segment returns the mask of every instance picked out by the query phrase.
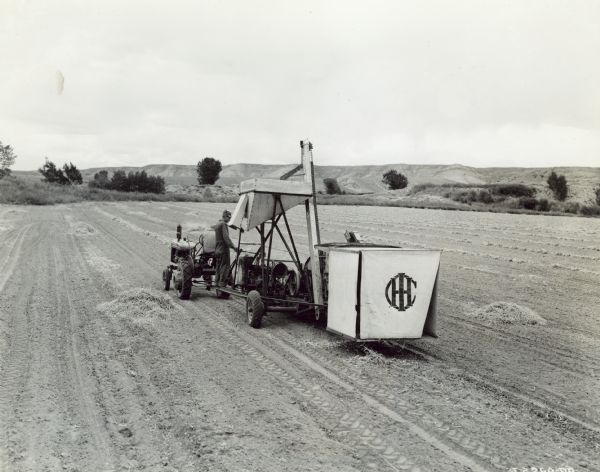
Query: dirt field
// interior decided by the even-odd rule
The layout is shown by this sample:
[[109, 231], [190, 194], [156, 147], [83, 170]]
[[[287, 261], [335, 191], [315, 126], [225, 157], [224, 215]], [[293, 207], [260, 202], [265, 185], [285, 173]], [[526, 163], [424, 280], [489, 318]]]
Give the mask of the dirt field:
[[[599, 470], [600, 461], [600, 220], [593, 219], [363, 207], [319, 207], [323, 241], [341, 241], [345, 229], [354, 229], [376, 242], [443, 249], [439, 293], [440, 339], [360, 346], [315, 328], [309, 319], [269, 313], [260, 331], [247, 327], [243, 306], [237, 300], [217, 300], [212, 293], [195, 288], [191, 301], [181, 301], [161, 290], [161, 271], [168, 261], [168, 245], [178, 223], [195, 232], [216, 222], [224, 205], [189, 203], [109, 203], [32, 207], [0, 206], [0, 471], [119, 471], [124, 470], [204, 471], [315, 471], [414, 470], [429, 471], [534, 469]], [[303, 215], [295, 212], [290, 217], [300, 245], [306, 244]], [[504, 309], [504, 323], [494, 319]]]

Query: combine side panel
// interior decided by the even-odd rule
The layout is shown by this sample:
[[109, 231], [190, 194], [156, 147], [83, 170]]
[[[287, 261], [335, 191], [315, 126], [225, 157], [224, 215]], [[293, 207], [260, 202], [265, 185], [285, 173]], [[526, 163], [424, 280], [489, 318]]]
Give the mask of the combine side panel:
[[435, 312], [430, 313], [431, 302], [435, 299], [434, 289], [439, 267], [440, 255], [439, 251], [413, 250], [379, 251], [374, 250], [363, 251], [361, 294], [361, 314], [360, 339], [398, 338], [422, 338], [426, 322], [429, 313], [431, 326], [435, 325]]
[[402, 248], [354, 247], [337, 248], [331, 247], [329, 254], [329, 273], [328, 330], [360, 340], [395, 339], [413, 339], [425, 336], [436, 336], [436, 309], [437, 285], [440, 257], [440, 251], [400, 249]]
[[357, 297], [357, 293], [359, 269], [358, 265], [359, 253], [353, 252], [331, 251], [329, 254], [328, 306], [327, 319], [327, 329], [332, 332], [353, 338], [356, 336], [356, 325], [358, 304]]

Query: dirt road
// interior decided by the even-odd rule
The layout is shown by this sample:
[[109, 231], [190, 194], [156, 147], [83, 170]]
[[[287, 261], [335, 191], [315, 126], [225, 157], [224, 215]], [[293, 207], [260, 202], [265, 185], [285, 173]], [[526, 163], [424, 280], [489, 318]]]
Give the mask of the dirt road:
[[[365, 347], [341, 339], [313, 326], [311, 320], [269, 313], [259, 331], [247, 326], [240, 302], [218, 300], [209, 292], [194, 288], [192, 300], [183, 302], [161, 290], [160, 276], [177, 222], [193, 232], [216, 221], [223, 205], [175, 203], [110, 203], [31, 207], [0, 206], [0, 471], [118, 471], [125, 470], [218, 471], [507, 470], [514, 468], [598, 470], [600, 462], [600, 236], [599, 220], [400, 209], [325, 207], [320, 210], [324, 241], [341, 240], [345, 229], [353, 228], [377, 242], [443, 249], [440, 295], [440, 339], [399, 343], [381, 343]], [[548, 322], [544, 325], [497, 325], [469, 316], [474, 310], [499, 300], [532, 308]], [[292, 227], [303, 228], [302, 214], [291, 214]]]

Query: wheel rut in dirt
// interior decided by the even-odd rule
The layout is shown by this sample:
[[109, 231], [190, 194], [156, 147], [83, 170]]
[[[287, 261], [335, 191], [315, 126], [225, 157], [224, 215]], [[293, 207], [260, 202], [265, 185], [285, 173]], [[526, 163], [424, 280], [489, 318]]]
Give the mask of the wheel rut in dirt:
[[[125, 315], [113, 316], [96, 308], [104, 302], [121, 299], [127, 290], [143, 288], [160, 295], [161, 272], [168, 257], [168, 231], [161, 224], [199, 216], [203, 224], [219, 215], [220, 206], [173, 204], [157, 213], [151, 204], [101, 204], [98, 211], [88, 204], [57, 207], [14, 216], [10, 228], [0, 232], [4, 251], [0, 251], [0, 322], [6, 334], [0, 366], [6, 383], [0, 386], [0, 422], [4, 424], [0, 441], [0, 461], [8, 460], [15, 470], [34, 471], [36, 462], [52, 469], [77, 466], [91, 471], [97, 463], [113, 469], [239, 470], [248, 460], [264, 471], [302, 469], [300, 459], [306, 457], [306, 470], [501, 470], [524, 463], [594, 468], [598, 439], [594, 415], [585, 416], [582, 409], [594, 402], [593, 396], [568, 397], [569, 389], [553, 390], [552, 373], [582, 388], [597, 382], [599, 358], [594, 353], [597, 331], [586, 333], [585, 344], [568, 345], [584, 327], [572, 316], [561, 325], [561, 307], [549, 297], [539, 301], [539, 314], [550, 313], [549, 326], [539, 330], [535, 344], [528, 344], [532, 329], [522, 331], [468, 320], [467, 310], [500, 295], [505, 284], [522, 282], [506, 301], [515, 302], [521, 297], [536, 297], [554, 287], [556, 297], [576, 296], [573, 306], [587, 311], [595, 274], [571, 271], [573, 277], [558, 286], [552, 278], [568, 272], [560, 268], [544, 272], [544, 250], [553, 245], [550, 237], [541, 248], [527, 246], [521, 253], [531, 253], [532, 261], [512, 262], [508, 251], [527, 242], [527, 231], [512, 245], [507, 238], [486, 246], [470, 223], [450, 226], [431, 242], [454, 246], [444, 264], [454, 276], [445, 278], [442, 303], [443, 336], [440, 340], [363, 346], [345, 342], [311, 326], [304, 318], [268, 313], [260, 331], [247, 327], [243, 308], [194, 287], [190, 301], [177, 301], [172, 290], [167, 299], [179, 308], [170, 315], [141, 327]], [[550, 250], [582, 257], [559, 256], [564, 266], [593, 263], [593, 238]], [[487, 293], [461, 265], [489, 270], [479, 277], [486, 284], [505, 273], [508, 277]], [[404, 239], [413, 239], [424, 224], [410, 229]], [[301, 226], [302, 218], [290, 216], [292, 227]], [[473, 243], [459, 241], [464, 228]], [[475, 371], [473, 362], [481, 356], [484, 366]], [[530, 366], [518, 362], [519, 356], [533, 359]], [[399, 237], [395, 233], [383, 234], [385, 240]], [[40, 277], [27, 277], [37, 269]]]

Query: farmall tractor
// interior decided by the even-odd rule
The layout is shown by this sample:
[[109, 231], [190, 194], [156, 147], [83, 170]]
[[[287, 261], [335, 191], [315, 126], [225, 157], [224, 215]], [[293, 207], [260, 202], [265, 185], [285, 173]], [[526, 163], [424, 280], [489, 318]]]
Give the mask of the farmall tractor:
[[[302, 164], [280, 179], [252, 179], [240, 183], [240, 197], [228, 225], [238, 231], [237, 255], [231, 266], [231, 281], [228, 287], [220, 288], [220, 292], [245, 299], [247, 320], [251, 327], [259, 328], [266, 312], [312, 313], [316, 321], [327, 326], [327, 330], [355, 340], [410, 339], [436, 335], [436, 306], [440, 251], [405, 249], [400, 247], [362, 242], [355, 232], [347, 231], [345, 243], [321, 243], [316, 202], [311, 142], [301, 141]], [[193, 284], [210, 288], [215, 271], [209, 236], [205, 235], [195, 245], [181, 238], [181, 228], [178, 226], [178, 238], [171, 245], [171, 262], [163, 273], [164, 288], [168, 290], [172, 280], [180, 298], [189, 298]], [[287, 215], [288, 210], [301, 205], [306, 213], [307, 257], [301, 259]], [[253, 230], [257, 231], [257, 250], [247, 251], [248, 243], [241, 242], [243, 235]], [[287, 252], [286, 258], [275, 257], [274, 241], [280, 242]], [[304, 170], [303, 181], [286, 180], [297, 170]]]
[[172, 283], [180, 299], [190, 299], [193, 284], [203, 286], [210, 291], [215, 271], [215, 236], [213, 231], [206, 232], [201, 235], [198, 242], [193, 243], [186, 238], [182, 238], [182, 227], [178, 224], [176, 238], [171, 244], [170, 263], [163, 271], [163, 286], [165, 290], [169, 290]]

